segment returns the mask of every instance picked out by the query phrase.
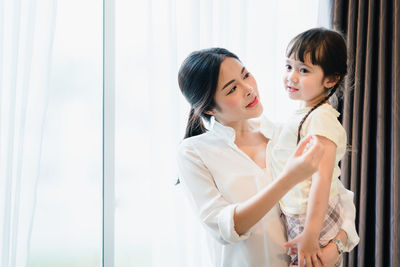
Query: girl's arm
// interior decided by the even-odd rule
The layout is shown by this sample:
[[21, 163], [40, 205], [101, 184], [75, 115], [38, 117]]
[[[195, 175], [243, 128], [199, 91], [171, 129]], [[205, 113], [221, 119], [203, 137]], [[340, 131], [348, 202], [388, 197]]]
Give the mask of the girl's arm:
[[307, 266], [311, 266], [312, 262], [317, 262], [317, 253], [320, 253], [319, 238], [328, 205], [330, 192], [331, 183], [335, 161], [336, 155], [336, 144], [327, 138], [326, 137], [318, 136], [318, 138], [324, 147], [324, 153], [319, 164], [318, 170], [312, 177], [312, 182], [307, 209], [307, 212], [304, 230], [299, 241], [299, 260], [300, 266], [303, 266], [303, 258], [306, 262]]

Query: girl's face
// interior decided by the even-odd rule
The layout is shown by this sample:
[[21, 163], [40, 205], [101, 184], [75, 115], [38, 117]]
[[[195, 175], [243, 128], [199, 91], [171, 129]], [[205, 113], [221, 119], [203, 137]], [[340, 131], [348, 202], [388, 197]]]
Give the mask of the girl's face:
[[263, 110], [263, 108], [259, 100], [259, 96], [257, 84], [254, 78], [242, 64], [241, 62], [233, 58], [226, 57], [221, 64], [216, 92], [214, 98], [217, 107], [206, 113], [213, 115], [220, 123], [227, 124], [260, 116]]
[[306, 107], [311, 107], [320, 102], [323, 98], [327, 96], [328, 92], [327, 88], [333, 87], [337, 82], [333, 79], [325, 78], [322, 68], [320, 66], [312, 64], [308, 53], [304, 58], [304, 63], [291, 57], [286, 60], [286, 63], [284, 77], [284, 86], [289, 95], [290, 98], [294, 100], [299, 100], [303, 101]]

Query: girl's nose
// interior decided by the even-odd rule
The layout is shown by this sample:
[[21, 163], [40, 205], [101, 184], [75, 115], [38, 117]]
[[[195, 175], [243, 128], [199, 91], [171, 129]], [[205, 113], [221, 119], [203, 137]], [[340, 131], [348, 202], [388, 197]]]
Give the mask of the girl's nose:
[[292, 70], [294, 71], [291, 71], [288, 75], [288, 81], [292, 82], [293, 83], [297, 83], [298, 81], [298, 79], [296, 71]]

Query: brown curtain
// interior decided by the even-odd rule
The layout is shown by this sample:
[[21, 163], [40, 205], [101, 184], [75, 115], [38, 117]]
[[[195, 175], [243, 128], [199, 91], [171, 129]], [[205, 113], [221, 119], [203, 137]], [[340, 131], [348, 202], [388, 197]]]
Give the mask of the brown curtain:
[[357, 211], [356, 224], [360, 239], [360, 243], [350, 254], [345, 256], [344, 266], [400, 266], [400, 136], [400, 29], [399, 0], [332, 0], [332, 6], [333, 28], [342, 32], [347, 36], [348, 50], [350, 57], [349, 61], [351, 68], [346, 81], [346, 87], [344, 97], [339, 104], [339, 110], [342, 114], [342, 122], [348, 134], [348, 139], [351, 149], [342, 162], [342, 174], [341, 178], [345, 186], [354, 192]]

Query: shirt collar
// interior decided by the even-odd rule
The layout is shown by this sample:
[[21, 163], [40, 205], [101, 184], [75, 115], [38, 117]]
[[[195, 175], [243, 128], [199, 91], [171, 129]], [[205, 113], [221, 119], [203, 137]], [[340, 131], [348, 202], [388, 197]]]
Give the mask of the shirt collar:
[[220, 123], [216, 120], [214, 116], [212, 116], [210, 122], [210, 131], [219, 136], [233, 143], [235, 140], [235, 133], [234, 129], [228, 126], [226, 126]]
[[[212, 116], [210, 121], [209, 128], [210, 131], [227, 140], [232, 143], [234, 143], [235, 139], [235, 133], [234, 129], [228, 126], [226, 126], [216, 121], [214, 116]], [[260, 131], [266, 138], [271, 139], [273, 135], [274, 127], [273, 128], [273, 123], [269, 120], [263, 115], [260, 118]]]

